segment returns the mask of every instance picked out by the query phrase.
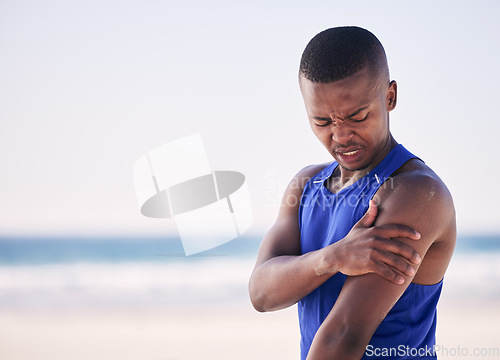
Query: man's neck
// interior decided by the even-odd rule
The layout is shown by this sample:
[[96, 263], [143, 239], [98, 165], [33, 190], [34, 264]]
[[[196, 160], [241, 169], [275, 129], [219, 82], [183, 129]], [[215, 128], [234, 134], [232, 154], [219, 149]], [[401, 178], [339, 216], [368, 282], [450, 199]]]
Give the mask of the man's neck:
[[345, 188], [353, 184], [371, 171], [389, 154], [392, 149], [398, 145], [398, 144], [390, 133], [389, 136], [376, 157], [367, 167], [362, 169], [356, 170], [350, 170], [345, 168], [339, 165], [328, 181], [328, 187], [331, 192], [336, 193]]

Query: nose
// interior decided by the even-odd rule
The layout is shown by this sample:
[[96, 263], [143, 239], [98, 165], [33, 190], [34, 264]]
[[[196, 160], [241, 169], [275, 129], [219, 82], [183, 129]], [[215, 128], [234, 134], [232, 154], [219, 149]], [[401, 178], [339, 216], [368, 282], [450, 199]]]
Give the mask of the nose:
[[347, 124], [337, 121], [336, 125], [331, 126], [331, 136], [334, 141], [339, 144], [348, 144], [354, 135], [354, 133], [351, 128]]

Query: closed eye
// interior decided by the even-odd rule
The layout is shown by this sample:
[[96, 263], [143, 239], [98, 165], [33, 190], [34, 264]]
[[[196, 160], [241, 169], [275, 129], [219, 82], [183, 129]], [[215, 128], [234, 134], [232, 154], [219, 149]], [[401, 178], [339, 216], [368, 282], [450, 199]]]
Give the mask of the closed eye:
[[357, 119], [351, 118], [348, 120], [355, 122], [361, 122], [367, 119], [367, 118], [369, 114], [368, 112], [365, 117], [361, 119]]
[[326, 120], [326, 119], [324, 120], [314, 119], [315, 126], [316, 125], [320, 127], [325, 127], [331, 124], [332, 122], [332, 120]]
[[[332, 122], [332, 120], [328, 118], [324, 118], [314, 117], [313, 120], [316, 126], [323, 127], [329, 126]], [[351, 121], [357, 123], [364, 121], [368, 118], [369, 114], [370, 113], [367, 113], [364, 118], [360, 119], [350, 118], [346, 118], [345, 120], [341, 120], [339, 121], [344, 122]]]

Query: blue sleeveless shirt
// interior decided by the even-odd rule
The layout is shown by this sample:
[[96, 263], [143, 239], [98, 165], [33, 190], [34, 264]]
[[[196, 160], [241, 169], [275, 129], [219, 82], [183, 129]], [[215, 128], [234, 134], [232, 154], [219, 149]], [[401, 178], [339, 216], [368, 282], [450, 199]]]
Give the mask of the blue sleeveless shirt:
[[[337, 193], [331, 193], [324, 184], [339, 164], [334, 162], [310, 179], [304, 188], [299, 209], [300, 242], [302, 254], [323, 248], [344, 238], [368, 209], [369, 202], [382, 184], [387, 181], [386, 185], [390, 186], [390, 176], [407, 161], [416, 157], [400, 144], [395, 147], [371, 172], [350, 186], [342, 189]], [[412, 282], [378, 327], [371, 339], [362, 358], [363, 360], [374, 359], [437, 359], [433, 350], [435, 343], [436, 315], [436, 307], [441, 291], [442, 281], [433, 285], [419, 285]], [[301, 359], [305, 360], [316, 332], [331, 310], [339, 295], [346, 277], [343, 273], [336, 273], [323, 284], [298, 302], [298, 310], [301, 338]]]

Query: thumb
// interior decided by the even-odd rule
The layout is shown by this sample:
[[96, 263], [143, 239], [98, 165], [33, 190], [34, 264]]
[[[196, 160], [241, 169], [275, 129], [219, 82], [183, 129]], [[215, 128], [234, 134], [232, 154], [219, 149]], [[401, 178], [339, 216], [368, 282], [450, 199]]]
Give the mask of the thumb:
[[378, 213], [378, 207], [375, 201], [374, 200], [370, 200], [369, 205], [369, 207], [367, 211], [364, 215], [358, 222], [356, 225], [358, 227], [369, 227], [373, 224]]

